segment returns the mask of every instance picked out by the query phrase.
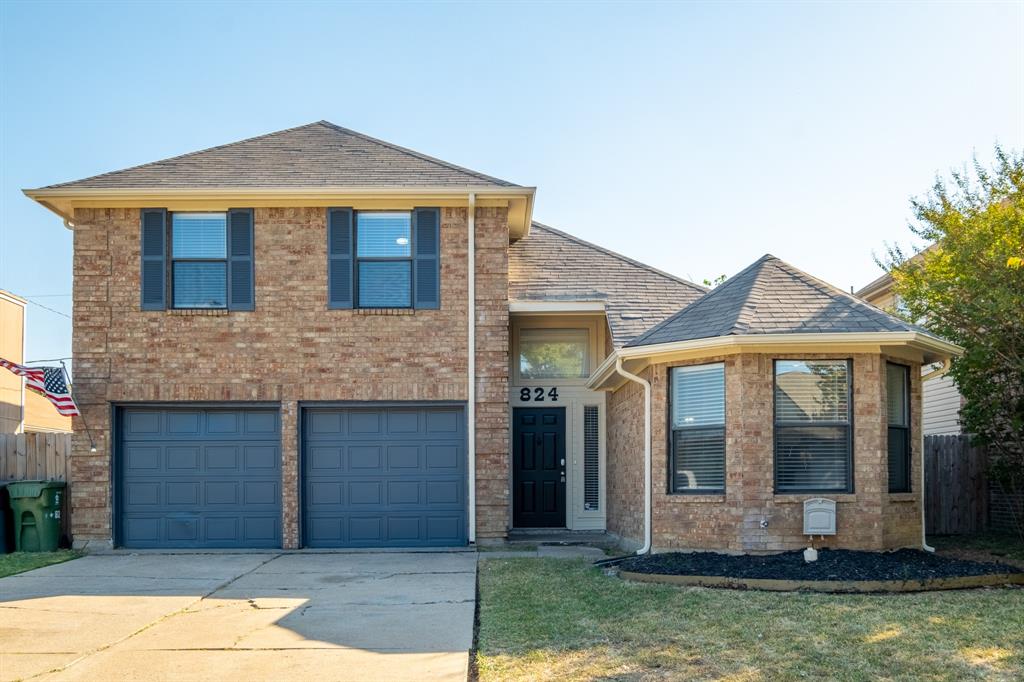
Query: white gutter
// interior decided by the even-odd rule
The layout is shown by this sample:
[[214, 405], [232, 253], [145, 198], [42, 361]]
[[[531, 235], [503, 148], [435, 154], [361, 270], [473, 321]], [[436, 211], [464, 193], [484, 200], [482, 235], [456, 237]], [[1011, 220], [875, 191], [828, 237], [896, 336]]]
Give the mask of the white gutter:
[[934, 370], [927, 373], [922, 376], [922, 382], [943, 376], [950, 370], [952, 362], [952, 358], [946, 358], [943, 362], [942, 366]]
[[616, 359], [615, 370], [620, 375], [641, 385], [644, 389], [644, 545], [635, 553], [639, 556], [650, 552], [652, 544], [652, 451], [651, 445], [652, 435], [652, 390], [650, 382], [623, 369], [621, 356]]
[[467, 352], [468, 382], [467, 431], [468, 477], [469, 481], [468, 502], [469, 507], [468, 518], [468, 540], [472, 545], [476, 539], [476, 512], [475, 421], [476, 413], [475, 398], [476, 394], [475, 385], [476, 378], [475, 345], [475, 218], [476, 194], [471, 192], [468, 196], [467, 240], [468, 292], [468, 331]]

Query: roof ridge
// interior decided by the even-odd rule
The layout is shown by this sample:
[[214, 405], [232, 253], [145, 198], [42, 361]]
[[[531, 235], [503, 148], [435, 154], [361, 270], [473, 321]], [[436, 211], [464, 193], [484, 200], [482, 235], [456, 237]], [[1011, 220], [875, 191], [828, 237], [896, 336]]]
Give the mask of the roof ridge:
[[149, 162], [98, 174], [74, 180], [48, 185], [44, 189], [58, 188], [70, 184], [75, 184], [125, 172], [135, 170], [185, 158], [203, 153], [222, 149], [283, 133], [291, 132], [323, 123], [323, 120], [249, 137], [239, 140], [181, 154]]
[[751, 268], [758, 268], [753, 281], [749, 288], [747, 296], [740, 308], [732, 328], [735, 334], [742, 334], [748, 330], [767, 289], [767, 280], [770, 276], [772, 271], [766, 265], [770, 263], [777, 268], [778, 259], [770, 254], [766, 254], [760, 258], [735, 276], [733, 280], [738, 280], [739, 276]]
[[487, 181], [504, 185], [519, 187], [515, 183], [469, 169], [393, 143], [347, 128], [326, 120], [321, 120], [312, 125], [319, 124], [337, 131], [352, 135], [382, 146], [414, 156], [422, 160], [439, 165], [446, 168], [466, 173]]
[[619, 253], [593, 243], [571, 234], [537, 221], [532, 221], [533, 226], [542, 229], [566, 238], [578, 244], [622, 261], [634, 266], [640, 267], [661, 276], [694, 288], [705, 295], [709, 290], [705, 287], [631, 258]]

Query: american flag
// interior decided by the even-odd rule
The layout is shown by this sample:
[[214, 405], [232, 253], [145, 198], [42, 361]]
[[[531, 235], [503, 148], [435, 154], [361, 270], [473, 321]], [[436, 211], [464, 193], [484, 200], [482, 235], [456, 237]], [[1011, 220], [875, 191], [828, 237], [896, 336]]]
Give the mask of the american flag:
[[50, 400], [62, 416], [81, 416], [77, 406], [70, 393], [66, 380], [66, 376], [63, 367], [29, 367], [17, 364], [0, 358], [0, 366], [26, 379], [26, 388], [41, 394]]

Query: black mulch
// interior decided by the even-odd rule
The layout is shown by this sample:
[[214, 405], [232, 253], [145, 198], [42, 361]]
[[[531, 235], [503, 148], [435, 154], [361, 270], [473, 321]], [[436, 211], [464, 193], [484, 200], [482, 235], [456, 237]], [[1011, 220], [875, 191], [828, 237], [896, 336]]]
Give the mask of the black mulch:
[[879, 552], [819, 549], [818, 561], [805, 563], [802, 550], [770, 555], [731, 555], [706, 552], [656, 554], [629, 558], [618, 565], [621, 570], [649, 574], [716, 576], [752, 579], [765, 579], [841, 581], [922, 580], [941, 578], [1022, 572], [1019, 568], [999, 563], [986, 563], [950, 558], [918, 550], [906, 549], [890, 552]]

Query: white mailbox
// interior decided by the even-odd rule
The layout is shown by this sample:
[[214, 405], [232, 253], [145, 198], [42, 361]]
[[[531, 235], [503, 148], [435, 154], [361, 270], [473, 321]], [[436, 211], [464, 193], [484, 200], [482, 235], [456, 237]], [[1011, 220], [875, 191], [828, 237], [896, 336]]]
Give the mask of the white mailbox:
[[811, 498], [804, 501], [804, 535], [836, 535], [836, 505], [835, 501], [823, 498]]

